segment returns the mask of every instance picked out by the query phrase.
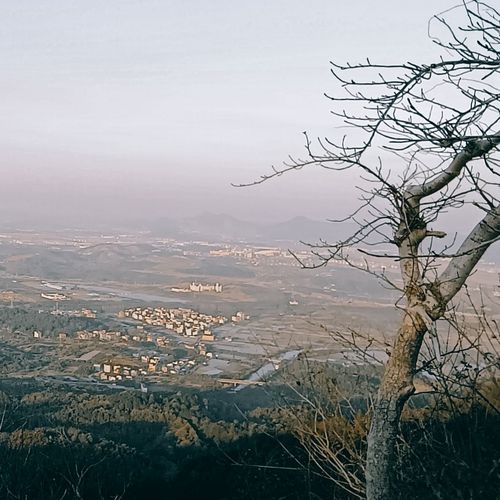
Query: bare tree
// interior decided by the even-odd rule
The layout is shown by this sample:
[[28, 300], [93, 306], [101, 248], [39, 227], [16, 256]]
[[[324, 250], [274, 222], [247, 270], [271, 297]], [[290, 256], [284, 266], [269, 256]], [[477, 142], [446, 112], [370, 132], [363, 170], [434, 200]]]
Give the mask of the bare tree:
[[[486, 250], [500, 238], [499, 167], [498, 147], [500, 143], [500, 12], [480, 1], [472, 0], [433, 18], [429, 23], [429, 35], [442, 55], [428, 65], [410, 62], [394, 65], [366, 63], [339, 65], [332, 62], [332, 72], [342, 91], [340, 95], [328, 96], [334, 106], [332, 113], [343, 121], [349, 132], [339, 139], [325, 138], [312, 142], [306, 133], [307, 158], [293, 159], [251, 184], [261, 183], [287, 172], [310, 166], [319, 166], [333, 171], [356, 169], [360, 175], [360, 206], [347, 219], [357, 223], [358, 228], [348, 239], [333, 244], [323, 241], [310, 246], [319, 267], [337, 258], [389, 281], [385, 273], [374, 272], [366, 259], [353, 258], [357, 251], [365, 255], [390, 257], [399, 260], [402, 284], [392, 283], [402, 291], [402, 316], [375, 403], [368, 441], [366, 472], [367, 497], [371, 499], [394, 498], [392, 475], [396, 466], [396, 442], [402, 410], [409, 397], [413, 394], [417, 363], [425, 335], [435, 335], [435, 322], [447, 314], [452, 300], [462, 288]], [[461, 216], [475, 212], [479, 221], [461, 243], [456, 243], [456, 237], [436, 228], [445, 212], [456, 211]]]

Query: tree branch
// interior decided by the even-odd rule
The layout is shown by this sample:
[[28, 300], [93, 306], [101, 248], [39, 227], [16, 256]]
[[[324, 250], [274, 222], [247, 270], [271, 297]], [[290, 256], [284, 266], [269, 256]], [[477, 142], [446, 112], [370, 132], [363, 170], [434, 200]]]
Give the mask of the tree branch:
[[489, 211], [470, 233], [459, 248], [456, 256], [452, 258], [447, 267], [439, 277], [437, 282], [440, 298], [446, 303], [450, 301], [460, 289], [478, 262], [490, 245], [500, 237], [500, 204], [493, 209]]

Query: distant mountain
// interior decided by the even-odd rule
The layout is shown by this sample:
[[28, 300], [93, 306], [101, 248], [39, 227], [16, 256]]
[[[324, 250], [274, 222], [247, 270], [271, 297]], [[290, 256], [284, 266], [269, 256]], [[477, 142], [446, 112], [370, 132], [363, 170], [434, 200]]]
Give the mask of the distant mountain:
[[152, 229], [156, 233], [172, 237], [192, 237], [215, 241], [245, 241], [251, 243], [269, 244], [277, 242], [286, 242], [295, 243], [300, 241], [311, 242], [316, 242], [322, 239], [333, 242], [348, 236], [353, 229], [353, 224], [335, 224], [330, 222], [314, 220], [301, 216], [279, 223], [258, 223], [240, 220], [230, 215], [224, 214], [204, 213], [198, 216], [181, 219], [177, 221], [170, 219], [163, 219], [156, 221]]
[[225, 214], [204, 213], [198, 216], [183, 219], [181, 222], [181, 229], [191, 234], [198, 234], [206, 236], [216, 236], [225, 239], [241, 239], [254, 238], [258, 237], [261, 232], [261, 228], [255, 223], [239, 220], [232, 216]]

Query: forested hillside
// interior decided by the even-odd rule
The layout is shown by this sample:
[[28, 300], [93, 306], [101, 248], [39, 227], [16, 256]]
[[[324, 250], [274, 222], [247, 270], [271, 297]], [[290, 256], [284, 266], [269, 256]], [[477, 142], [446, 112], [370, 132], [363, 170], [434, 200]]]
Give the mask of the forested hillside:
[[[313, 459], [310, 446], [328, 434], [332, 449], [337, 449], [354, 474], [362, 474], [362, 468], [351, 463], [347, 445], [363, 446], [369, 420], [363, 412], [338, 412], [323, 420], [306, 404], [284, 407], [277, 399], [273, 404], [253, 409], [242, 409], [230, 398], [208, 393], [147, 394], [136, 392], [90, 394], [24, 384], [3, 382], [0, 397], [2, 424], [0, 435], [0, 498], [58, 499], [62, 498], [109, 499], [169, 498], [257, 499], [354, 498], [339, 486], [337, 474], [325, 456], [323, 462]], [[499, 466], [496, 457], [500, 441], [500, 420], [497, 414], [480, 404], [457, 412], [435, 405], [435, 411], [413, 409], [406, 415], [401, 452], [402, 467], [399, 480], [402, 498], [494, 498], [500, 487]]]

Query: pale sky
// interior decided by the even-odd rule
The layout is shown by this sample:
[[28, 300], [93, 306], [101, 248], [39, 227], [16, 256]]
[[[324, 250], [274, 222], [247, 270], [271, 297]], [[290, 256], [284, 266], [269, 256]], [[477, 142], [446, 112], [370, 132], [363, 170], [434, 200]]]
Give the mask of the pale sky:
[[329, 60], [357, 62], [369, 56], [372, 62], [433, 61], [439, 55], [426, 34], [429, 17], [454, 5], [450, 0], [407, 2], [392, 0], [371, 1], [281, 0], [0, 0], [0, 174], [0, 207], [4, 218], [29, 217], [58, 213], [69, 220], [112, 219], [190, 215], [205, 211], [229, 213], [242, 218], [282, 220], [299, 214], [321, 219], [343, 215], [339, 210], [349, 205], [353, 192], [348, 188], [356, 179], [325, 172], [301, 171], [258, 187], [241, 190], [230, 187], [230, 183], [252, 180], [291, 154], [303, 151], [302, 131], [333, 136], [339, 133], [329, 112], [331, 104], [322, 94], [336, 88], [329, 71]]

